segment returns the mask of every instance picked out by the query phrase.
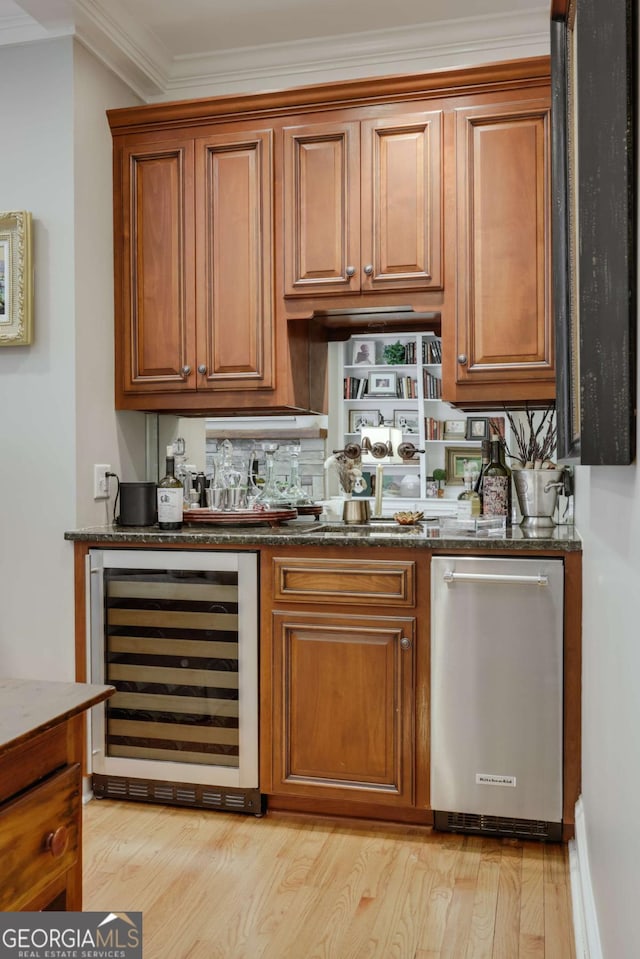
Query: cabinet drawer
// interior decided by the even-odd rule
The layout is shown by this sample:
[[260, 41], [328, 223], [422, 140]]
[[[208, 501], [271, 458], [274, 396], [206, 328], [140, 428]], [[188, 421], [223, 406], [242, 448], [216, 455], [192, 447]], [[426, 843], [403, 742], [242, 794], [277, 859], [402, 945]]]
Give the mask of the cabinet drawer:
[[415, 606], [415, 561], [315, 559], [309, 560], [274, 557], [273, 562], [274, 586], [274, 601], [363, 605], [373, 605], [411, 607]]
[[0, 759], [0, 803], [18, 794], [67, 764], [68, 746], [67, 740], [68, 732], [66, 724], [60, 724], [6, 751]]
[[3, 876], [0, 888], [0, 911], [19, 910], [37, 897], [40, 892], [74, 865], [78, 856], [79, 826], [81, 795], [81, 771], [78, 763], [54, 775], [41, 784], [0, 808], [0, 859]]

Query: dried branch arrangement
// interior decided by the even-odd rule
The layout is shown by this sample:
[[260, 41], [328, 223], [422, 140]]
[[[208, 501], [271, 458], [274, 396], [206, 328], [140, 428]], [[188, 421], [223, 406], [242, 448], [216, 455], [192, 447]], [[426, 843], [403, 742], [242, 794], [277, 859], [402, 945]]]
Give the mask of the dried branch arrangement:
[[551, 469], [557, 467], [552, 458], [556, 448], [557, 436], [557, 429], [554, 417], [555, 405], [551, 404], [543, 413], [537, 425], [535, 421], [535, 413], [528, 408], [525, 409], [526, 424], [521, 420], [516, 420], [510, 411], [505, 410], [515, 445], [515, 452], [511, 452], [504, 439], [503, 442], [506, 455], [515, 462], [516, 467], [528, 469]]
[[341, 488], [348, 495], [361, 490], [363, 485], [361, 463], [360, 457], [347, 456], [344, 451], [337, 451], [325, 461], [324, 465], [325, 469], [333, 468], [336, 471]]

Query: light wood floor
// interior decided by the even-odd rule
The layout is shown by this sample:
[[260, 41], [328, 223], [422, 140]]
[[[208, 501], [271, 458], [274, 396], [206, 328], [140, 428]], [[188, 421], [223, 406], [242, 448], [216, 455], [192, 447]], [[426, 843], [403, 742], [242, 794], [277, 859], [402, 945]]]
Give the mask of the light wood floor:
[[211, 812], [94, 799], [85, 809], [84, 910], [143, 911], [144, 959], [539, 959], [574, 959], [566, 846], [371, 827]]

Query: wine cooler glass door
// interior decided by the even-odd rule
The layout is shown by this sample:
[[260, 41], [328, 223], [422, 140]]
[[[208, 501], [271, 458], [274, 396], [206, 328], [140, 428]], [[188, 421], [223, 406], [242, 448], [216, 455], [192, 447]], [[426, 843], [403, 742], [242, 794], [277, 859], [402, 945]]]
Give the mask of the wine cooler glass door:
[[92, 733], [93, 772], [99, 774], [243, 788], [258, 788], [257, 672], [257, 554], [245, 553], [112, 550], [92, 550], [89, 557], [91, 584], [92, 681], [113, 684], [117, 691], [101, 709], [94, 710]]

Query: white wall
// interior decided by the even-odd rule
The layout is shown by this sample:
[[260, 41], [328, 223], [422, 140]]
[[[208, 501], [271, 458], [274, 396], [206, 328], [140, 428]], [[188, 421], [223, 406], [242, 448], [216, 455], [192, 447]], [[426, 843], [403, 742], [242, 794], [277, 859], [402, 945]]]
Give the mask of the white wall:
[[93, 463], [109, 464], [123, 481], [145, 480], [144, 413], [114, 412], [113, 247], [112, 213], [113, 205], [112, 172], [112, 141], [105, 110], [115, 106], [129, 106], [140, 102], [127, 87], [78, 43], [74, 47], [74, 125], [75, 255], [76, 417], [76, 526], [96, 525], [111, 521], [116, 486], [112, 479], [113, 498], [110, 502], [93, 500]]
[[635, 821], [640, 795], [640, 694], [637, 687], [640, 674], [640, 473], [636, 463], [628, 467], [578, 467], [576, 471], [576, 524], [584, 540], [583, 569], [583, 772], [582, 801], [586, 838], [586, 851], [604, 959], [636, 959], [639, 953], [637, 912], [640, 889], [640, 832]]
[[73, 156], [72, 150], [72, 40], [0, 48], [0, 87], [8, 92], [0, 101], [0, 125], [4, 133], [0, 161], [0, 209], [32, 211], [35, 273], [35, 340], [32, 346], [0, 349], [0, 430], [2, 530], [0, 557], [0, 672], [5, 675], [63, 678], [73, 677], [73, 579], [68, 544], [63, 541], [63, 530], [76, 522], [74, 463], [75, 450]]
[[[0, 675], [71, 680], [74, 674], [73, 546], [63, 540], [64, 531], [90, 519], [85, 497], [82, 460], [94, 455], [95, 436], [106, 434], [106, 449], [99, 447], [117, 466], [125, 430], [116, 430], [111, 380], [108, 389], [100, 366], [112, 364], [112, 337], [111, 186], [109, 138], [95, 129], [106, 98], [115, 106], [136, 102], [120, 82], [115, 83], [106, 71], [90, 69], [83, 54], [75, 71], [73, 40], [64, 39], [0, 49], [0, 85], [7, 93], [0, 102], [3, 148], [0, 152], [0, 210], [30, 210], [33, 218], [35, 290], [35, 334], [32, 346], [0, 348], [0, 432], [2, 527], [0, 554]], [[74, 90], [78, 97], [78, 128], [74, 129]], [[76, 373], [89, 363], [87, 380]], [[75, 206], [78, 191], [79, 214], [76, 223]]]

